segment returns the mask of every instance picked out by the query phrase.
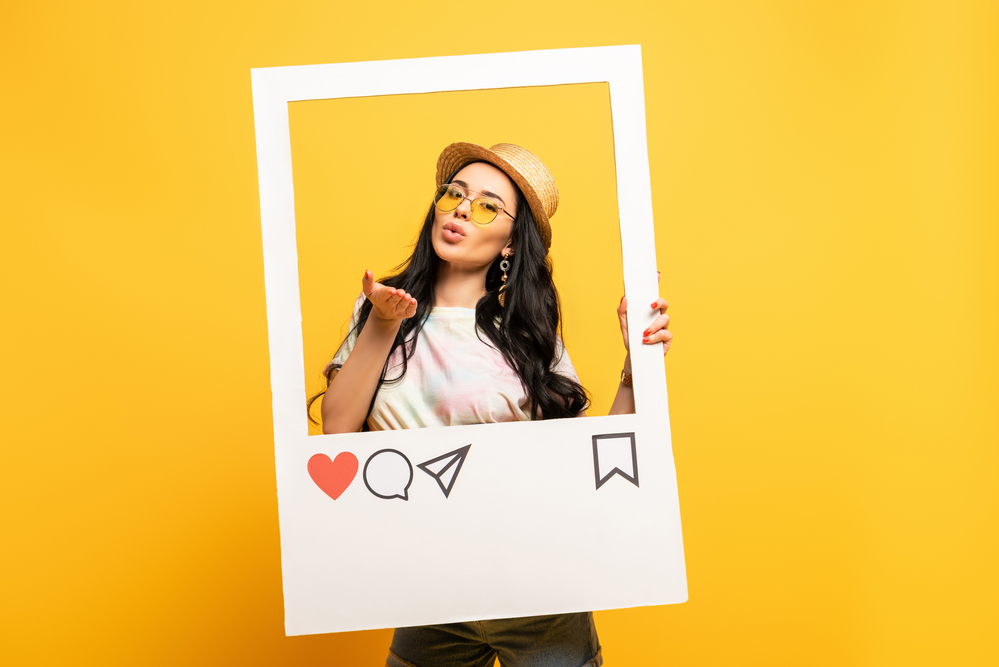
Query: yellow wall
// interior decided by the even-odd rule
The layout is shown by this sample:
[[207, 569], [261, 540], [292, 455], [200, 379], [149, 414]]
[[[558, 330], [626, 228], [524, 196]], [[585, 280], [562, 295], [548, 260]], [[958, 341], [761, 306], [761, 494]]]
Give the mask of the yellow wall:
[[[999, 529], [999, 388], [999, 121], [999, 7], [993, 2], [761, 2], [502, 3], [472, 7], [400, 1], [366, 8], [363, 3], [7, 3], [0, 12], [0, 304], [3, 353], [0, 466], [2, 513], [0, 663], [18, 665], [381, 664], [390, 631], [289, 638], [283, 636], [262, 263], [249, 72], [251, 67], [630, 43], [642, 43], [659, 263], [677, 338], [667, 363], [690, 592], [686, 605], [597, 613], [608, 665], [986, 665], [997, 661]], [[602, 346], [586, 326], [610, 316], [599, 304], [576, 303], [566, 338], [583, 349]], [[574, 93], [601, 152], [600, 86], [550, 92], [565, 109]], [[562, 253], [580, 241], [556, 226], [599, 224], [569, 201], [554, 221]], [[313, 323], [338, 333], [350, 304], [337, 301]], [[437, 140], [408, 152], [421, 166]], [[459, 104], [446, 113], [464, 121], [476, 108]], [[545, 142], [546, 129], [534, 128], [522, 143]], [[420, 197], [433, 174], [418, 173]], [[304, 104], [292, 122], [309, 122]]]
[[563, 307], [565, 342], [575, 368], [592, 396], [591, 414], [607, 414], [616, 391], [625, 354], [616, 312], [623, 290], [610, 100], [607, 83], [299, 102], [290, 104], [297, 237], [308, 394], [313, 395], [326, 385], [320, 374], [343, 338], [364, 270], [371, 269], [378, 277], [389, 273], [409, 256], [435, 189], [436, 160], [443, 147], [456, 140], [473, 140], [488, 146], [503, 141], [530, 147], [557, 176], [561, 203], [552, 219], [553, 237], [551, 252]]

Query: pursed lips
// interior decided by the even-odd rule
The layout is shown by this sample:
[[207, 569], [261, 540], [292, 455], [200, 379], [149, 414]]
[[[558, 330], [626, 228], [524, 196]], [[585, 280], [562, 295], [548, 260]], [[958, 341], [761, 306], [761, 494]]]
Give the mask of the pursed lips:
[[448, 222], [444, 224], [443, 229], [463, 237], [466, 235], [464, 229], [460, 224], [453, 222]]

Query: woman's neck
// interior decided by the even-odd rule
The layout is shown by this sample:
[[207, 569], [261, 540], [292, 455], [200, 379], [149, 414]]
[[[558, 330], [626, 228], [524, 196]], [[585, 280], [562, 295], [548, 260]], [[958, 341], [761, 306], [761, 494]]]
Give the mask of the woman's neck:
[[458, 267], [446, 262], [442, 262], [439, 266], [434, 290], [435, 298], [434, 307], [452, 307], [475, 308], [480, 298], [486, 294], [485, 281], [489, 266], [470, 269]]

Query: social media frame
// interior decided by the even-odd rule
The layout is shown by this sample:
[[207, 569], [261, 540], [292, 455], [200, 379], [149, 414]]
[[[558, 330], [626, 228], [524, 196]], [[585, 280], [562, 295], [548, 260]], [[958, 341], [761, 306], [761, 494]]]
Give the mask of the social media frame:
[[[302, 402], [305, 390], [288, 104], [295, 101], [497, 88], [607, 82], [611, 99], [625, 289], [632, 303], [648, 303], [658, 296], [654, 237], [640, 46], [605, 47], [253, 69], [252, 82], [263, 244], [286, 630], [289, 635], [681, 602], [687, 597], [675, 469], [671, 449], [664, 364], [660, 352], [639, 343], [649, 321], [629, 310], [637, 414], [590, 418], [308, 437]], [[410, 461], [426, 461], [470, 442], [476, 443], [454, 494], [429, 493], [422, 502], [403, 502], [345, 490], [335, 501], [308, 481], [308, 461], [320, 450], [333, 456], [346, 450], [367, 461], [381, 450], [394, 450]], [[599, 433], [633, 433], [643, 473], [642, 486], [608, 483], [594, 493], [592, 438]], [[529, 548], [456, 539], [484, 518], [490, 519], [492, 533], [535, 536]], [[463, 586], [427, 589], [427, 580], [446, 581], [462, 575]], [[588, 532], [603, 537], [598, 549], [585, 549], [578, 539]], [[554, 525], [544, 518], [550, 513], [565, 515], [572, 508], [574, 517]], [[410, 481], [415, 495], [419, 483], [440, 484], [429, 474]], [[420, 556], [405, 547], [422, 540]]]

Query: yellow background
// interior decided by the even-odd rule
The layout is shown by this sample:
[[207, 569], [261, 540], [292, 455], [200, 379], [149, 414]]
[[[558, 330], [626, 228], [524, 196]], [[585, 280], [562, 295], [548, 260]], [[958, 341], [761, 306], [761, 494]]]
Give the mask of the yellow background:
[[[690, 591], [685, 605], [597, 613], [607, 665], [989, 665], [997, 663], [999, 516], [999, 355], [996, 350], [999, 299], [999, 8], [992, 2], [760, 2], [567, 3], [513, 2], [476, 7], [435, 3], [6, 3], [0, 11], [0, 303], [3, 358], [0, 505], [3, 509], [1, 663], [18, 664], [382, 664], [390, 631], [289, 638], [283, 636], [261, 246], [249, 73], [251, 67], [615, 44], [642, 43], [657, 248], [677, 343], [666, 360]], [[582, 323], [566, 334], [593, 345]], [[459, 105], [444, 112], [459, 118], [475, 112]]]
[[[624, 292], [621, 263], [621, 239], [617, 213], [616, 182], [610, 101], [607, 83], [299, 102], [290, 105], [297, 241], [308, 395], [314, 395], [326, 385], [320, 374], [349, 328], [348, 321], [366, 268], [379, 277], [390, 273], [409, 256], [428, 209], [435, 186], [436, 160], [443, 147], [456, 140], [472, 140], [488, 146], [504, 141], [530, 147], [558, 177], [560, 203], [553, 221], [552, 259], [563, 308], [565, 343], [581, 380], [593, 398], [588, 414], [607, 415], [616, 391], [625, 354], [616, 309]], [[310, 424], [311, 433], [322, 433], [317, 424]]]

